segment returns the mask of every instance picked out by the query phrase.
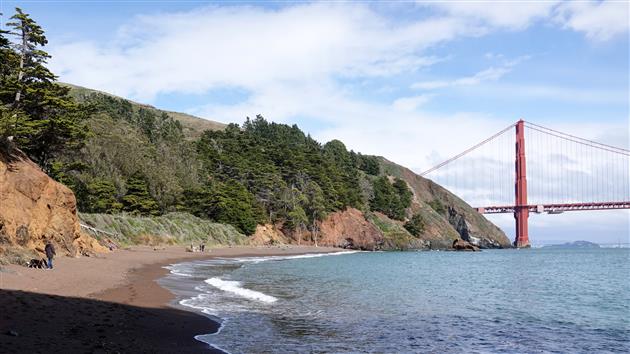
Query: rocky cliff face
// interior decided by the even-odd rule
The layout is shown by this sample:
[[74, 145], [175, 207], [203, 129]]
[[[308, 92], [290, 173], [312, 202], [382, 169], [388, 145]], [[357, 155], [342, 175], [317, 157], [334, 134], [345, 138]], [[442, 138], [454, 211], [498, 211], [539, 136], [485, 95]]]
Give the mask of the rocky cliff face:
[[287, 244], [291, 241], [278, 229], [280, 228], [270, 224], [266, 224], [264, 225], [258, 225], [255, 232], [249, 239], [249, 244], [253, 246], [263, 246], [276, 245]]
[[89, 253], [96, 251], [107, 251], [96, 240], [87, 235], [81, 233], [77, 215], [76, 200], [71, 190], [47, 176], [38, 166], [27, 158], [21, 152], [17, 151], [10, 155], [5, 152], [0, 152], [0, 252], [10, 248], [20, 248], [26, 250], [34, 250], [43, 254], [43, 250], [47, 239], [51, 239], [56, 248], [58, 254], [64, 254], [72, 256]]
[[[359, 210], [351, 208], [329, 214], [320, 225], [317, 240], [318, 245], [366, 250], [452, 249], [455, 245], [468, 244], [475, 248], [511, 248], [511, 242], [502, 231], [462, 200], [442, 187], [431, 181], [417, 175], [410, 170], [381, 158], [381, 170], [385, 175], [399, 177], [406, 181], [414, 194], [412, 204], [407, 216], [409, 218], [414, 214], [421, 214], [425, 225], [423, 232], [417, 237], [412, 235], [403, 227], [404, 221], [392, 220], [385, 215], [377, 212], [365, 214]], [[284, 230], [281, 226], [259, 225], [256, 232], [250, 239], [250, 245], [266, 245], [287, 243], [314, 244], [313, 235], [309, 232], [301, 232], [301, 240], [294, 231]]]
[[362, 212], [353, 208], [348, 209], [330, 214], [321, 224], [318, 240], [318, 244], [324, 246], [339, 247], [366, 250], [374, 250], [381, 249], [384, 242], [384, 238], [382, 233], [374, 224], [367, 220]]
[[460, 238], [482, 248], [511, 248], [511, 243], [503, 231], [498, 228], [465, 202], [444, 188], [428, 179], [421, 177], [408, 169], [381, 158], [381, 165], [383, 173], [401, 178], [407, 182], [414, 192], [412, 207], [412, 212], [421, 214], [426, 221], [428, 226], [420, 238], [429, 242], [431, 248], [452, 248], [453, 240]]

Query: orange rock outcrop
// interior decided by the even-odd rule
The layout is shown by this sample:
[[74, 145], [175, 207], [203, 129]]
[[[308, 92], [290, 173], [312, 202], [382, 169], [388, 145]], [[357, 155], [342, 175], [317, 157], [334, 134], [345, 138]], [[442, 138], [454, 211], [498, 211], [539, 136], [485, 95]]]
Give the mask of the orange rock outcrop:
[[379, 248], [383, 242], [383, 236], [379, 229], [372, 223], [367, 220], [362, 212], [354, 208], [349, 208], [345, 210], [332, 213], [321, 223], [318, 241], [318, 244], [322, 246], [329, 246], [368, 250], [374, 250]]
[[77, 215], [77, 208], [75, 196], [70, 189], [47, 176], [40, 168], [18, 151], [10, 160], [6, 155], [0, 156], [0, 248], [17, 246], [42, 252], [47, 239], [50, 238], [56, 247], [57, 253], [72, 256], [79, 254], [88, 254], [94, 252], [105, 252], [106, 248], [100, 245], [97, 240], [81, 232], [79, 221]]

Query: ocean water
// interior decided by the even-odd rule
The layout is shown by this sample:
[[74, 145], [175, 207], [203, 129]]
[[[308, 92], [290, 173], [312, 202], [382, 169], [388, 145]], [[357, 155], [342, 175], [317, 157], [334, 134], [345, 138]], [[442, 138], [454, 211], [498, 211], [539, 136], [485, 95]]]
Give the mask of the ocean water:
[[190, 310], [202, 312], [223, 325], [218, 333], [201, 335], [196, 338], [230, 353], [486, 353], [531, 353], [550, 352], [571, 353], [630, 352], [630, 249], [557, 250], [531, 249], [527, 250], [489, 250], [477, 253], [441, 252], [360, 252], [341, 255], [228, 259], [182, 263], [171, 266], [171, 274], [159, 282], [177, 294], [180, 305]]

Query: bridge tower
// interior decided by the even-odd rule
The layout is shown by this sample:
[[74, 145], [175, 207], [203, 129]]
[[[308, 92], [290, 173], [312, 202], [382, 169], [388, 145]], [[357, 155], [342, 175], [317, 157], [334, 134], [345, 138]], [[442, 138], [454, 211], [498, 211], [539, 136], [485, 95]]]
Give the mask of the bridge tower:
[[521, 248], [530, 247], [528, 232], [528, 221], [529, 213], [527, 197], [526, 161], [525, 153], [524, 124], [524, 120], [519, 120], [516, 125], [516, 142], [515, 146], [516, 150], [515, 163], [515, 201], [514, 216], [516, 220], [516, 238], [514, 242], [514, 247]]

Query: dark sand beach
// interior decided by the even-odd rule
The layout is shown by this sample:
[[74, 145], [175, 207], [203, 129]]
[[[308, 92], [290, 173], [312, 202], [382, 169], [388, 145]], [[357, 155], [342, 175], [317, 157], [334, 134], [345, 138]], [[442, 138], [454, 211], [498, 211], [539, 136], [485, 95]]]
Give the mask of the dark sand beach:
[[57, 258], [54, 271], [47, 271], [12, 265], [3, 267], [0, 278], [0, 353], [39, 353], [52, 352], [75, 353], [184, 353], [217, 352], [204, 343], [194, 340], [194, 335], [214, 332], [219, 327], [216, 323], [201, 315], [169, 306], [174, 297], [169, 291], [159, 286], [156, 281], [167, 273], [165, 265], [188, 260], [221, 257], [263, 256], [331, 252], [339, 249], [306, 247], [264, 248], [243, 247], [214, 249], [206, 253], [186, 253], [183, 247], [167, 247], [154, 250], [150, 247], [135, 247], [94, 257], [68, 258]]

